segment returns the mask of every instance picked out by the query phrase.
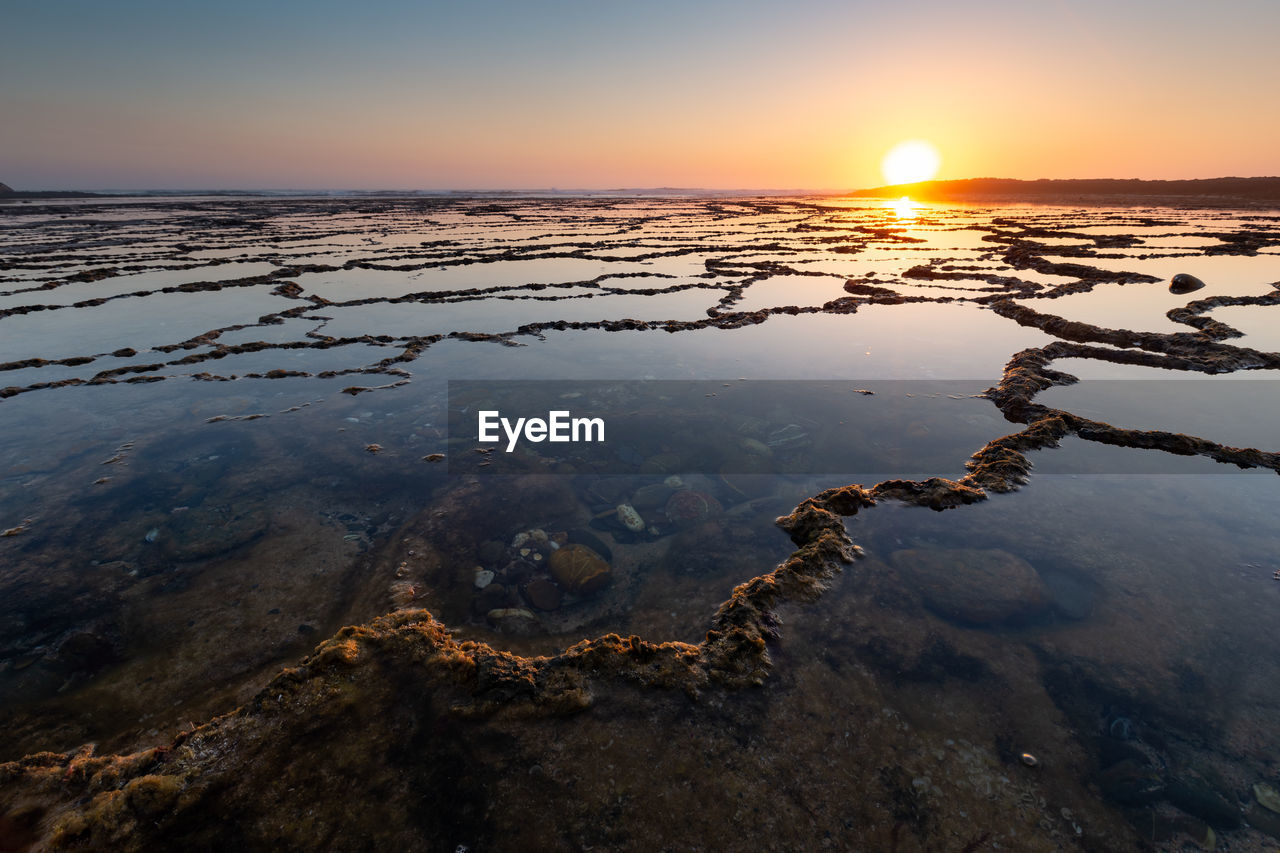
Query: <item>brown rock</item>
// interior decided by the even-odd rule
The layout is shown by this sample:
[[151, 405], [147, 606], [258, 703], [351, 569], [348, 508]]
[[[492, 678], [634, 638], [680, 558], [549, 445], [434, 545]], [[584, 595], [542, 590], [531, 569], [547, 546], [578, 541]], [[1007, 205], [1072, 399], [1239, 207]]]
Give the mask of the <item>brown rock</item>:
[[1048, 599], [1044, 583], [1034, 568], [1020, 558], [1001, 550], [957, 549], [909, 549], [893, 552], [891, 560], [906, 582], [920, 589], [927, 606], [945, 618], [966, 623], [982, 625], [998, 623], [1032, 614], [1044, 608]]
[[691, 490], [683, 490], [672, 495], [666, 505], [665, 512], [670, 521], [682, 527], [692, 526], [723, 511], [721, 504], [713, 497], [702, 492]]
[[550, 559], [550, 569], [556, 580], [565, 590], [576, 593], [592, 593], [604, 588], [610, 581], [610, 566], [599, 554], [584, 545], [576, 544], [569, 544], [553, 552]]
[[548, 611], [557, 609], [560, 605], [562, 600], [561, 590], [549, 579], [539, 577], [529, 582], [524, 588], [524, 593], [532, 605], [539, 610]]

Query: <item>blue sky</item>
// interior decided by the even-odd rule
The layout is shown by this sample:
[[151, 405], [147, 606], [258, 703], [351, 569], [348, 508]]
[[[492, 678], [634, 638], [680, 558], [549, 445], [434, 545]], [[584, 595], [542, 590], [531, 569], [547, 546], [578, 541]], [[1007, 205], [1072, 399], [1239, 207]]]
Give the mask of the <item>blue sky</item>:
[[846, 188], [879, 184], [879, 157], [900, 139], [927, 138], [943, 152], [943, 177], [1206, 177], [1227, 174], [1275, 174], [1280, 113], [1271, 94], [1280, 69], [1272, 42], [1280, 27], [1280, 3], [1228, 2], [1215, 7], [1152, 3], [900, 3], [606, 2], [338, 3], [36, 2], [5, 0], [5, 47], [0, 62], [0, 180], [18, 188], [339, 187], [493, 188], [651, 186]]

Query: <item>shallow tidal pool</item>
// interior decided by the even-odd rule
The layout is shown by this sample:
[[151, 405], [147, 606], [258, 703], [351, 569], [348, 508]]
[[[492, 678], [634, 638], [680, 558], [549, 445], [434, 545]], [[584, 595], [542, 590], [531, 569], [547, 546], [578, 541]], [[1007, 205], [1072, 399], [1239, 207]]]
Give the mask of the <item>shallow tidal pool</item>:
[[[1029, 206], [917, 206], [907, 219], [879, 203], [835, 198], [448, 198], [400, 199], [196, 199], [0, 206], [0, 763], [0, 848], [58, 844], [106, 849], [201, 849], [233, 842], [245, 849], [779, 849], [991, 850], [1273, 849], [1280, 838], [1279, 455], [1273, 313], [1280, 310], [1280, 215], [1265, 211]], [[510, 453], [473, 431], [480, 410], [544, 414], [557, 407], [606, 423], [597, 446], [525, 441]], [[1178, 296], [1167, 286], [1182, 271], [1206, 286]]]

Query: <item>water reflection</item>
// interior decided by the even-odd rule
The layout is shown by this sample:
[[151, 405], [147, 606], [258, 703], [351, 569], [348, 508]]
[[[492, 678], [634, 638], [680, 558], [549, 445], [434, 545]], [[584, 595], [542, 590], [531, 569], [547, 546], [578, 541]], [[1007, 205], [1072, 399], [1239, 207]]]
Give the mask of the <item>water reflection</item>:
[[[0, 322], [5, 344], [0, 494], [0, 594], [1, 758], [96, 741], [103, 752], [152, 746], [238, 705], [341, 626], [426, 607], [463, 637], [516, 653], [553, 655], [609, 632], [696, 644], [738, 585], [793, 590], [786, 575], [764, 579], [795, 547], [773, 521], [823, 489], [895, 478], [961, 478], [974, 451], [1021, 428], [981, 395], [1017, 353], [1054, 344], [1062, 326], [1028, 327], [990, 309], [1015, 303], [1096, 325], [1184, 333], [1187, 347], [1209, 340], [1166, 318], [1170, 271], [1194, 271], [1210, 294], [1267, 293], [1274, 276], [1277, 217], [1218, 212], [945, 207], [823, 199], [217, 202], [217, 212], [85, 206], [83, 218], [59, 224], [17, 213], [5, 233]], [[685, 734], [728, 767], [717, 779], [742, 789], [805, 777], [787, 750], [832, 763], [831, 782], [812, 783], [813, 819], [839, 833], [850, 780], [871, 791], [860, 839], [973, 842], [1025, 818], [1023, 839], [1103, 837], [1120, 849], [1142, 819], [1190, 836], [1221, 801], [1249, 804], [1251, 786], [1272, 772], [1276, 666], [1268, 635], [1275, 598], [1275, 474], [1218, 478], [1216, 462], [1066, 436], [1036, 452], [1029, 488], [940, 514], [885, 498], [847, 521], [867, 555], [815, 602], [780, 605], [759, 644], [781, 677], [757, 676], [768, 702], [726, 690], [712, 701], [747, 732], [775, 727], [785, 745], [756, 743], [772, 767], [734, 774], [720, 727], [695, 720]], [[449, 437], [444, 380], [509, 378], [783, 380], [757, 410], [735, 413], [731, 436], [708, 443], [706, 416], [686, 400], [650, 401], [652, 420], [615, 451], [638, 471], [603, 471], [564, 454], [529, 474], [457, 474], [454, 462], [482, 457]], [[1247, 391], [1210, 397], [1191, 384], [1139, 394], [1086, 382], [1035, 398], [1086, 418], [1266, 447], [1269, 406]], [[514, 730], [511, 743], [627, 744], [638, 757], [656, 749], [635, 724], [599, 713], [540, 740]], [[1156, 370], [1092, 358], [1058, 359], [1050, 367], [1095, 377]], [[967, 379], [962, 392], [890, 392], [870, 380]], [[1214, 312], [1265, 344], [1265, 305]], [[111, 253], [65, 248], [98, 226], [114, 229]], [[837, 400], [797, 380], [869, 380]], [[506, 774], [492, 788], [525, 795], [532, 776]], [[807, 453], [792, 474], [761, 460]], [[560, 756], [536, 755], [538, 765], [581, 775]], [[510, 815], [553, 794], [511, 797]], [[1023, 751], [1040, 756], [1040, 777], [1016, 760]], [[646, 693], [660, 717], [675, 708]], [[468, 772], [486, 773], [481, 750]]]
[[890, 210], [898, 220], [915, 221], [917, 210], [922, 206], [918, 203], [913, 201], [908, 196], [904, 196], [898, 199], [886, 201], [885, 204], [886, 209]]

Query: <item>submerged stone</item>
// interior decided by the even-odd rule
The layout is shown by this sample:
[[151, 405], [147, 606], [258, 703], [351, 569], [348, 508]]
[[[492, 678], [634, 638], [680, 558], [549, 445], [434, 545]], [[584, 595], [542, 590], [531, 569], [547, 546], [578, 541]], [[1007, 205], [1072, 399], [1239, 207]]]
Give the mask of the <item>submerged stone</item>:
[[1234, 829], [1240, 825], [1240, 814], [1238, 808], [1200, 779], [1192, 778], [1171, 779], [1166, 791], [1166, 798], [1181, 810], [1206, 822], [1210, 827], [1227, 830]]
[[646, 525], [643, 519], [633, 506], [624, 503], [619, 505], [616, 509], [616, 517], [621, 524], [629, 530], [633, 532], [640, 532], [644, 530]]
[[555, 579], [565, 590], [576, 593], [591, 593], [603, 589], [611, 580], [609, 564], [599, 555], [585, 545], [569, 544], [555, 551], [549, 561], [551, 572]]
[[535, 578], [526, 585], [524, 589], [525, 595], [533, 606], [539, 610], [548, 611], [557, 609], [561, 605], [562, 597], [561, 590], [551, 581], [545, 578]]
[[1036, 570], [1022, 559], [1001, 550], [991, 549], [909, 549], [893, 552], [891, 560], [907, 582], [919, 588], [928, 607], [945, 618], [964, 623], [989, 625], [1031, 615], [1043, 609], [1048, 601], [1047, 589]]
[[489, 565], [497, 564], [502, 558], [505, 551], [505, 547], [501, 541], [495, 540], [487, 540], [480, 545], [478, 551], [478, 555], [481, 561]]
[[1099, 786], [1106, 797], [1122, 805], [1133, 806], [1151, 803], [1160, 799], [1165, 789], [1164, 781], [1153, 767], [1131, 760], [1124, 760], [1103, 771], [1098, 778]]
[[1280, 813], [1280, 793], [1272, 786], [1266, 783], [1257, 783], [1253, 785], [1253, 793], [1259, 804], [1273, 812]]
[[664, 506], [675, 490], [662, 483], [647, 485], [636, 490], [631, 497], [630, 505], [639, 510], [651, 510]]
[[1280, 814], [1265, 808], [1255, 802], [1243, 816], [1251, 827], [1280, 841]]
[[561, 543], [561, 548], [567, 543], [583, 545], [602, 557], [607, 562], [611, 562], [613, 558], [612, 550], [604, 541], [589, 530], [582, 528], [568, 530], [565, 543]]
[[475, 602], [475, 609], [478, 614], [485, 614], [492, 610], [502, 609], [508, 605], [509, 601], [508, 589], [503, 585], [498, 583], [491, 583], [478, 593]]
[[675, 493], [667, 502], [665, 510], [667, 517], [674, 523], [681, 526], [692, 525], [723, 512], [723, 506], [713, 497], [702, 492], [691, 490], [684, 490]]
[[1096, 740], [1097, 753], [1101, 767], [1106, 768], [1125, 760], [1132, 760], [1141, 763], [1147, 763], [1147, 757], [1139, 747], [1128, 741], [1120, 738], [1109, 736], [1099, 736]]
[[530, 610], [523, 608], [503, 608], [489, 611], [486, 615], [487, 620], [494, 628], [507, 633], [528, 636], [543, 633], [543, 629], [535, 614]]
[[1061, 615], [1072, 620], [1083, 620], [1091, 616], [1096, 592], [1094, 586], [1090, 581], [1062, 572], [1044, 572], [1041, 577], [1047, 588], [1052, 606]]

